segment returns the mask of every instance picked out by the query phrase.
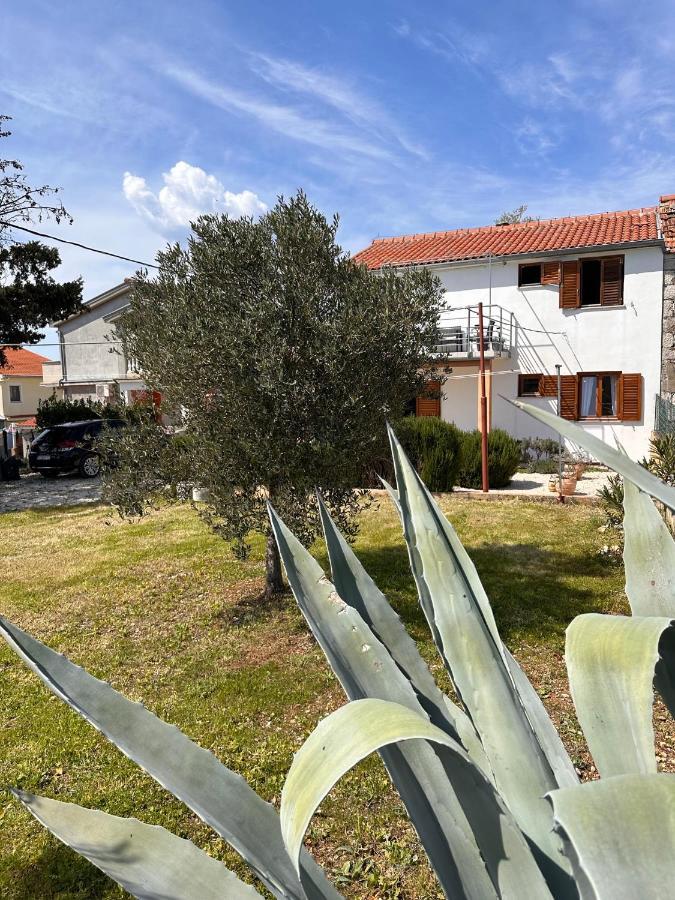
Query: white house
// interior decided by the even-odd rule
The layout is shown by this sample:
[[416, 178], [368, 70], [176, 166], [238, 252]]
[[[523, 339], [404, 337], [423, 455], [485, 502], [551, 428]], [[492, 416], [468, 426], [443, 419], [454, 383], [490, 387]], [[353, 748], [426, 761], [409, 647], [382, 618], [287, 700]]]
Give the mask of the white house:
[[[633, 457], [645, 455], [654, 426], [656, 398], [675, 389], [668, 349], [675, 347], [675, 296], [664, 305], [664, 284], [675, 286], [675, 196], [661, 198], [660, 206], [627, 211], [378, 239], [354, 257], [371, 269], [425, 267], [437, 274], [445, 289], [445, 306], [440, 325], [435, 371], [442, 390], [440, 399], [417, 398], [417, 415], [438, 415], [466, 430], [478, 427], [478, 302], [483, 302], [489, 426], [503, 428], [516, 437], [554, 436], [543, 426], [502, 398], [520, 398], [555, 411], [557, 403], [556, 364], [562, 367], [562, 415], [612, 444], [616, 437]], [[662, 331], [664, 352], [662, 373]]]
[[85, 302], [77, 313], [62, 321], [53, 324], [58, 330], [60, 345], [61, 373], [60, 385], [66, 398], [74, 400], [124, 401], [131, 402], [146, 393], [146, 385], [138, 371], [138, 367], [134, 360], [129, 360], [123, 354], [116, 329], [116, 325], [123, 311], [129, 304], [130, 284], [124, 282]]

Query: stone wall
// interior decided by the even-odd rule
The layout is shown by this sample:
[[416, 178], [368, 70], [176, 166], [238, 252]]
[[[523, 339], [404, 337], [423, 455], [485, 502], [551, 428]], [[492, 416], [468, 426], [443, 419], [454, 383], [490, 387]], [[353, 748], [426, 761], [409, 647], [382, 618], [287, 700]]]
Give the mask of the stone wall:
[[661, 395], [675, 403], [675, 195], [667, 195], [660, 198], [659, 209], [659, 221], [665, 244], [663, 288], [662, 360], [661, 373]]

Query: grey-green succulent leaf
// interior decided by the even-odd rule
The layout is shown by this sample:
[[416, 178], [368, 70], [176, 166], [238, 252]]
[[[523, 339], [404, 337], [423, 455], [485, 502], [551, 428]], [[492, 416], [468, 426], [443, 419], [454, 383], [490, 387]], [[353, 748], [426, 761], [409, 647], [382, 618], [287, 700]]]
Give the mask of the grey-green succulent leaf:
[[261, 895], [253, 888], [242, 881], [222, 864], [205, 853], [189, 841], [180, 838], [161, 827], [149, 825], [134, 818], [121, 818], [101, 811], [38, 796], [15, 789], [11, 792], [19, 799], [35, 818], [65, 844], [87, 859], [139, 900], [250, 900]]
[[355, 609], [384, 645], [417, 694], [419, 701], [433, 723], [453, 736], [459, 734], [461, 742], [475, 762], [491, 777], [489, 765], [476, 731], [467, 714], [443, 694], [437, 686], [413, 639], [409, 635], [399, 617], [367, 572], [331, 518], [319, 494], [318, 501], [330, 564], [333, 583], [340, 598]]
[[559, 843], [552, 831], [550, 810], [544, 799], [545, 794], [559, 786], [553, 766], [537, 736], [514, 682], [492, 614], [476, 573], [451, 526], [409, 462], [390, 428], [390, 436], [406, 542], [421, 604], [442, 658], [479, 735], [493, 771], [496, 785], [521, 828], [548, 860], [547, 876], [560, 892], [564, 892], [566, 879], [561, 880]]
[[[377, 698], [402, 704], [429, 720], [411, 683], [394, 661], [386, 648], [354, 608], [340, 598], [316, 561], [270, 508], [271, 522], [290, 585], [300, 608], [349, 699]], [[424, 846], [442, 887], [449, 897], [482, 899], [495, 896], [476, 838], [471, 805], [462, 804], [458, 793], [465, 794], [465, 785], [456, 783], [464, 773], [446, 767], [432, 748], [422, 741], [399, 747], [386, 745], [380, 753]], [[452, 728], [449, 709], [445, 724], [455, 740], [459, 739], [458, 730]]]
[[675, 488], [667, 484], [646, 469], [630, 459], [624, 452], [611, 446], [573, 423], [544, 410], [523, 402], [504, 398], [513, 405], [521, 409], [587, 451], [595, 458], [623, 476], [649, 495], [658, 499], [671, 509], [675, 509]]
[[498, 887], [498, 896], [512, 900], [551, 898], [550, 892], [521, 831], [492, 785], [472, 762], [458, 743], [419, 714], [399, 704], [373, 699], [351, 702], [333, 713], [321, 722], [296, 754], [282, 791], [281, 812], [282, 834], [291, 859], [297, 860], [306, 830], [318, 806], [341, 777], [366, 756], [391, 744], [405, 745], [431, 742], [446, 766], [460, 772], [465, 794], [463, 801], [472, 805], [474, 811], [473, 824], [494, 882]]
[[592, 781], [576, 787], [557, 790], [548, 795], [553, 807], [556, 827], [562, 837], [566, 855], [571, 859], [582, 900], [662, 900], [673, 895], [675, 874], [675, 774], [654, 774], [650, 775], [624, 775]]
[[399, 514], [399, 517], [401, 514], [401, 510], [398, 493], [396, 489], [385, 479], [378, 475], [380, 481], [387, 492], [395, 508]]
[[95, 678], [0, 616], [0, 632], [9, 645], [58, 697], [64, 700], [128, 756], [189, 807], [239, 852], [262, 882], [275, 896], [295, 900], [335, 900], [340, 897], [313, 859], [307, 853], [302, 858], [303, 880], [301, 884], [285, 851], [281, 835], [278, 815], [272, 806], [261, 799], [239, 775], [226, 768], [212, 753], [198, 746], [175, 727], [162, 721], [142, 706], [125, 698], [106, 683]]
[[627, 478], [624, 482], [624, 561], [626, 580], [626, 592], [633, 614], [640, 616], [675, 616], [675, 542], [662, 517], [650, 497], [633, 484]]
[[663, 667], [662, 679], [675, 671], [675, 655], [672, 651], [673, 621], [669, 618], [651, 616], [645, 617], [612, 616], [597, 614], [586, 614], [576, 617], [567, 629], [565, 654], [571, 692], [578, 718], [598, 770], [603, 777], [631, 774], [648, 774], [657, 772], [652, 717], [654, 680], [659, 685], [657, 667]]

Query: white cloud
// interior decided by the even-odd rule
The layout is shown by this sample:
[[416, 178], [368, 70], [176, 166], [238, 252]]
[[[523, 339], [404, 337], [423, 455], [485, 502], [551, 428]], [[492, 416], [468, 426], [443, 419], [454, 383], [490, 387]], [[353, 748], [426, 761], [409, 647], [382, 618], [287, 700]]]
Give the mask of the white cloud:
[[169, 172], [163, 174], [164, 185], [157, 194], [148, 187], [145, 178], [126, 172], [123, 178], [123, 193], [133, 208], [152, 223], [164, 230], [171, 230], [187, 226], [201, 214], [217, 212], [226, 213], [235, 218], [246, 216], [258, 216], [266, 211], [267, 207], [250, 189], [235, 193], [226, 189], [216, 177], [184, 161], [178, 161]]

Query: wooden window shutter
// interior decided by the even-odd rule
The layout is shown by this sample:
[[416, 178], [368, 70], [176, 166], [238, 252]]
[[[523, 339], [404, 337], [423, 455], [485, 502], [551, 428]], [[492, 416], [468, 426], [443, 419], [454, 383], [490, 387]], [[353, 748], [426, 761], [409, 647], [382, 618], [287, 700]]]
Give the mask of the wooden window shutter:
[[602, 264], [602, 275], [600, 301], [602, 305], [622, 305], [623, 301], [623, 264], [624, 260], [623, 256], [616, 256], [603, 259]]
[[[440, 417], [441, 413], [441, 400], [440, 395], [441, 385], [440, 381], [436, 380], [427, 382], [425, 392], [416, 398], [416, 417]], [[437, 396], [428, 396], [432, 394]]]
[[556, 261], [542, 263], [541, 284], [550, 284], [559, 285], [561, 281], [561, 269], [560, 262]]
[[641, 374], [622, 374], [619, 378], [618, 414], [620, 419], [624, 421], [640, 421], [642, 417], [642, 378]]
[[546, 397], [557, 397], [557, 376], [553, 375], [542, 375], [540, 382], [540, 395]]
[[578, 419], [578, 379], [576, 375], [563, 375], [561, 378], [561, 417], [574, 420]]
[[562, 263], [562, 279], [559, 297], [559, 306], [564, 309], [575, 308], [579, 307], [579, 265], [577, 260], [572, 261], [566, 261]]

